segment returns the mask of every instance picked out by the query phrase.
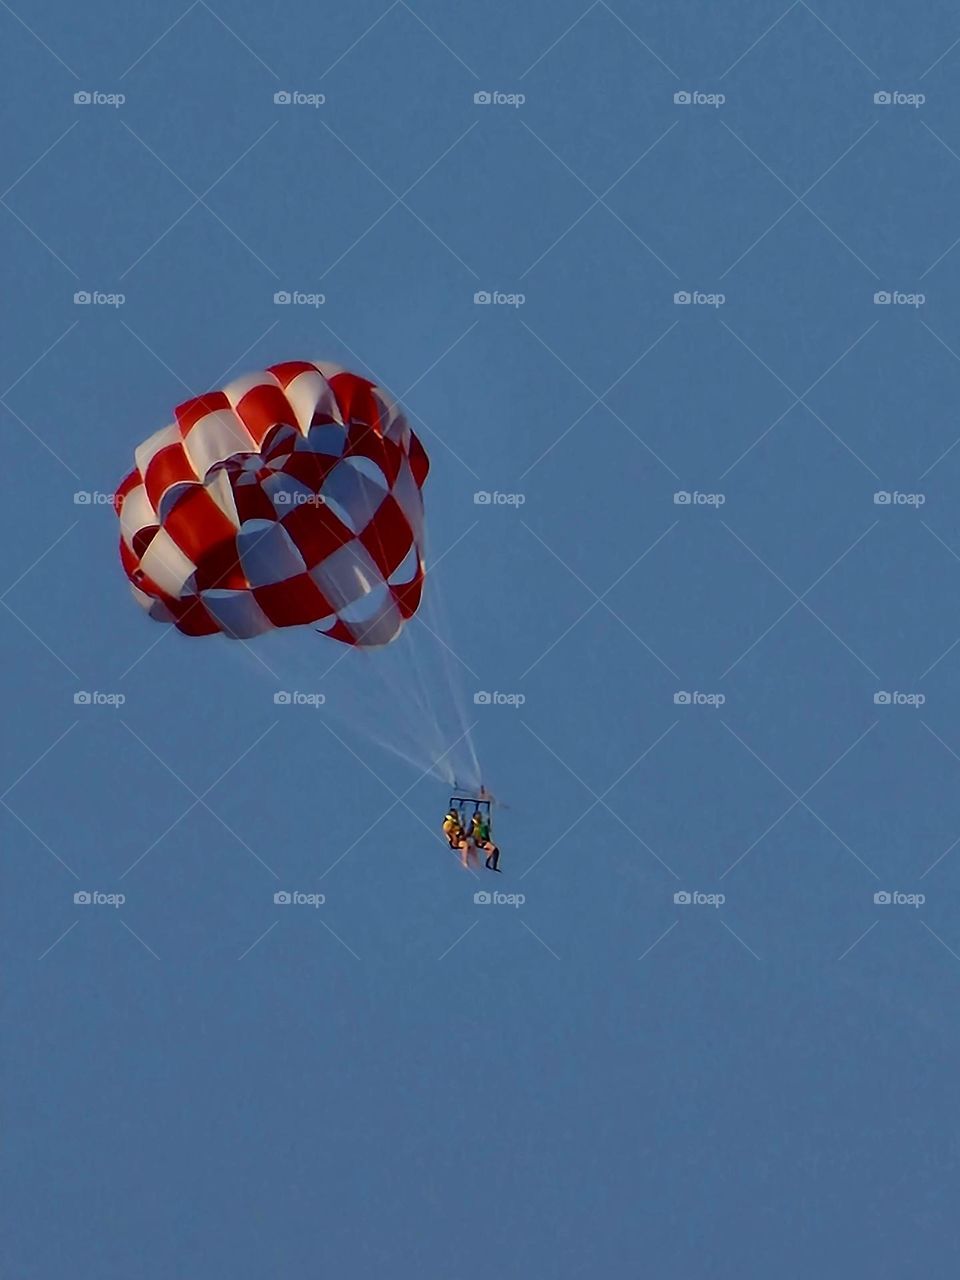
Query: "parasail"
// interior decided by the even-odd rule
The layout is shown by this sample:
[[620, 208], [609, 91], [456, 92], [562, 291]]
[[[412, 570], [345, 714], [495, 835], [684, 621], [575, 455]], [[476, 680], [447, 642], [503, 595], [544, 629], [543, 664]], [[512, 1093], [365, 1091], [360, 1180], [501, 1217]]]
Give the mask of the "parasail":
[[425, 572], [422, 487], [429, 469], [427, 454], [401, 412], [381, 388], [361, 377], [328, 363], [287, 362], [241, 378], [177, 407], [173, 422], [144, 441], [135, 452], [135, 466], [116, 492], [115, 507], [121, 523], [120, 557], [136, 600], [152, 617], [192, 636], [216, 634], [245, 639], [275, 628], [310, 624], [338, 641], [363, 648], [392, 642], [420, 604]]

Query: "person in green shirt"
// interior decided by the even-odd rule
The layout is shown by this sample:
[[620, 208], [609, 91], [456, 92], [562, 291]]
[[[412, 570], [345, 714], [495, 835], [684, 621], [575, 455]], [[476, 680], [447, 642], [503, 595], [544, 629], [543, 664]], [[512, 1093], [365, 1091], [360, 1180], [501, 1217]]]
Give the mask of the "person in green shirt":
[[478, 809], [472, 816], [469, 834], [476, 848], [484, 850], [487, 854], [485, 868], [495, 871], [499, 871], [498, 865], [500, 853], [499, 848], [490, 840], [490, 824], [486, 816]]

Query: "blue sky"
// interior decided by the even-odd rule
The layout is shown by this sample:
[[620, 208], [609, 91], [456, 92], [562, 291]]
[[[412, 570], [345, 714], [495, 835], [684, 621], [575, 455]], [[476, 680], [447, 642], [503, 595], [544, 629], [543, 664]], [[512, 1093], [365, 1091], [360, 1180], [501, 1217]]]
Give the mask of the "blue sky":
[[[38, 0], [1, 7], [5, 338], [0, 363], [8, 483], [3, 505], [3, 929], [6, 1255], [16, 1277], [311, 1276], [757, 1276], [942, 1275], [956, 1252], [957, 1137], [951, 1116], [957, 1051], [960, 626], [957, 616], [960, 344], [956, 13], [946, 2], [578, 2], [130, 3], [112, 10]], [[445, 788], [372, 742], [421, 732], [408, 710], [414, 660], [425, 664], [447, 725], [455, 711], [420, 622], [394, 652], [354, 662], [313, 634], [268, 636], [246, 647], [163, 632], [128, 597], [108, 495], [175, 404], [241, 373], [291, 358], [338, 360], [400, 395], [432, 458], [426, 494], [435, 593], [488, 786], [500, 797], [501, 890], [523, 905], [485, 904], [436, 839]], [[325, 707], [274, 704], [277, 689], [324, 694]], [[277, 890], [325, 895], [322, 907], [274, 905]], [[125, 895], [123, 905], [74, 905], [77, 891]], [[523, 705], [473, 704], [478, 690], [522, 696]], [[274, 303], [278, 291], [324, 295], [322, 305]], [[523, 498], [477, 505], [478, 490]], [[77, 292], [124, 298], [77, 305]]]

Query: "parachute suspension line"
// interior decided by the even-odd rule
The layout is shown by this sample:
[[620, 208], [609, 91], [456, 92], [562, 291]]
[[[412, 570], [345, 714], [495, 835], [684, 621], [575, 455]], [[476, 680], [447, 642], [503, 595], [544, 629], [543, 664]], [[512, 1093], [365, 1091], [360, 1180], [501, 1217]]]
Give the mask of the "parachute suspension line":
[[[406, 626], [400, 636], [385, 647], [368, 648], [362, 644], [344, 648], [332, 663], [326, 664], [320, 675], [321, 681], [333, 691], [326, 703], [326, 711], [341, 720], [349, 736], [359, 734], [426, 774], [437, 773], [433, 763], [444, 749], [440, 727], [410, 680], [410, 638]], [[343, 687], [337, 690], [338, 680]]]
[[[414, 749], [408, 756], [384, 738], [382, 732], [369, 734], [380, 745], [417, 763], [426, 772], [435, 772], [434, 762], [445, 749], [444, 736], [437, 713], [435, 697], [431, 697], [432, 686], [419, 664], [420, 655], [417, 644], [412, 643], [408, 624], [389, 646], [368, 652], [362, 644], [358, 651], [363, 654], [363, 666], [375, 674], [379, 683], [385, 687], [388, 701], [404, 703], [403, 735]], [[390, 493], [374, 483], [360, 489], [359, 502], [365, 527], [372, 532], [383, 561], [389, 561], [376, 518], [381, 503]], [[390, 666], [403, 669], [391, 679], [388, 669], [388, 661]], [[422, 755], [424, 748], [430, 752], [430, 759], [424, 762]]]
[[[455, 657], [440, 602], [441, 592], [434, 576], [428, 573], [419, 609], [395, 640], [385, 647], [367, 648], [361, 644], [347, 651], [324, 672], [324, 679], [338, 667], [364, 676], [350, 681], [350, 716], [344, 720], [346, 729], [359, 734], [425, 773], [433, 775], [449, 785], [459, 784], [478, 789], [482, 780], [465, 699], [463, 672], [470, 670]], [[334, 698], [327, 702], [327, 712], [336, 714]]]
[[431, 700], [431, 685], [423, 668], [421, 651], [409, 633], [409, 622], [398, 640], [398, 652], [407, 658], [409, 665], [407, 669], [414, 677], [405, 682], [404, 687], [409, 689], [410, 696], [424, 722], [430, 725], [438, 742], [442, 739], [442, 727], [435, 703], [435, 697]]
[[[453, 784], [459, 774], [474, 785], [480, 786], [480, 770], [464, 703], [462, 674], [453, 669], [449, 627], [439, 608], [439, 592], [432, 574], [426, 574], [418, 609], [397, 639], [384, 650], [365, 654], [365, 668], [373, 670], [381, 683], [387, 686], [387, 703], [406, 702], [406, 712], [403, 722], [403, 736], [415, 746], [410, 758], [427, 748], [431, 751], [427, 769]], [[372, 533], [385, 564], [389, 559], [381, 538], [377, 515], [381, 502], [388, 496], [379, 483], [372, 483], [357, 493], [365, 527]], [[380, 732], [369, 735], [397, 755], [399, 747], [383, 740], [382, 715], [375, 721]], [[385, 659], [388, 655], [402, 669], [398, 678], [390, 679]]]
[[389, 735], [387, 732], [373, 728], [373, 718], [368, 722], [359, 722], [352, 714], [345, 722], [345, 730], [355, 732], [360, 729], [364, 736], [381, 748], [400, 759], [423, 775], [432, 775], [447, 783], [451, 779], [441, 771], [441, 766], [436, 763], [438, 754], [428, 749], [413, 747], [401, 743], [397, 734]]
[[[455, 780], [477, 788], [484, 781], [475, 745], [464, 690], [464, 673], [470, 670], [448, 642], [452, 633], [437, 584], [431, 574], [426, 584], [419, 611], [413, 621], [420, 621], [432, 636], [440, 660], [430, 673], [431, 686], [436, 687], [439, 677], [444, 683], [444, 697], [454, 714], [460, 734], [458, 758], [466, 761], [458, 770], [455, 766]], [[452, 664], [455, 657], [459, 668]]]
[[[442, 736], [440, 725], [429, 699], [429, 687], [424, 679], [424, 675], [417, 663], [417, 646], [410, 643], [410, 637], [405, 630], [398, 640], [402, 650], [404, 643], [410, 652], [410, 660], [417, 677], [417, 681], [403, 680], [402, 685], [393, 685], [393, 689], [401, 688], [409, 691], [419, 710], [420, 717], [425, 727], [429, 726], [434, 733], [435, 741], [439, 741]], [[387, 558], [379, 530], [374, 503], [374, 496], [370, 492], [369, 499], [370, 505], [366, 513], [365, 523], [374, 535], [382, 557]], [[376, 669], [381, 679], [385, 681], [385, 673], [379, 663]]]
[[[367, 686], [378, 686], [382, 690], [372, 710], [367, 735], [394, 754], [400, 756], [423, 772], [446, 778], [446, 774], [438, 774], [439, 767], [436, 763], [446, 749], [440, 724], [411, 677], [412, 664], [410, 655], [415, 649], [407, 630], [386, 650], [358, 650], [357, 655], [364, 674], [368, 677]], [[388, 736], [384, 729], [388, 723], [391, 731]], [[375, 682], [368, 680], [371, 674], [376, 677]]]

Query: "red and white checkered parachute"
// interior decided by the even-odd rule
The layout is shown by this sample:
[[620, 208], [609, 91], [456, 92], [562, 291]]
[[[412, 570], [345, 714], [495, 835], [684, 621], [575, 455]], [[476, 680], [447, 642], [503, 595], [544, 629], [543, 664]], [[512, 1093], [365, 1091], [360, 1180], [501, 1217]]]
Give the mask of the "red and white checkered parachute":
[[422, 445], [390, 398], [373, 383], [334, 365], [290, 361], [242, 378], [176, 408], [174, 422], [151, 436], [135, 451], [135, 467], [118, 489], [114, 504], [121, 523], [121, 559], [137, 601], [154, 618], [193, 636], [221, 633], [234, 638], [249, 638], [274, 628], [311, 624], [338, 641], [357, 646], [382, 646], [395, 638], [419, 606], [424, 578], [422, 487], [430, 465]]

